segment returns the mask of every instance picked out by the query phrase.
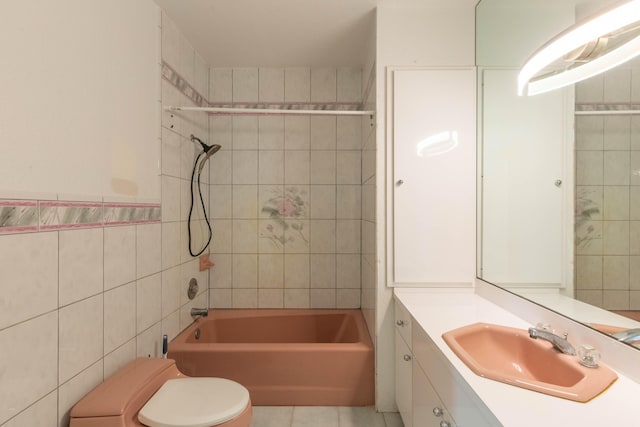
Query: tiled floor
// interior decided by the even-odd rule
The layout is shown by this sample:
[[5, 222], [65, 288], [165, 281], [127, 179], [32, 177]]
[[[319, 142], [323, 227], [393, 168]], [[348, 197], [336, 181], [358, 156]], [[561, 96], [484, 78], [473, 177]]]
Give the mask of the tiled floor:
[[377, 413], [373, 407], [324, 407], [258, 406], [253, 408], [253, 418], [252, 427], [404, 427], [398, 413]]

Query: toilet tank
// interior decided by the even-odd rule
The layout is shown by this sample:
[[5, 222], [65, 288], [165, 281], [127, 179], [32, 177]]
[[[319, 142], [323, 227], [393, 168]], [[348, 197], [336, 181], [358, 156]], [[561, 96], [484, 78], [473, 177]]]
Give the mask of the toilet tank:
[[86, 395], [72, 408], [71, 413], [70, 427], [136, 427], [143, 426], [137, 419], [138, 412], [151, 397], [168, 379], [185, 377], [177, 368], [174, 361], [169, 359], [145, 358], [138, 358], [127, 364]]

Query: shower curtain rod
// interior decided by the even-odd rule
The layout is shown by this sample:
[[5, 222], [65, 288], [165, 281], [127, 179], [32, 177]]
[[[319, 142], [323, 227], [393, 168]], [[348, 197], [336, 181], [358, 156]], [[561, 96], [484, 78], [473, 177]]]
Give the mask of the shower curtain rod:
[[188, 111], [222, 113], [246, 113], [250, 114], [273, 113], [281, 114], [304, 115], [353, 115], [357, 116], [362, 115], [368, 115], [373, 116], [376, 111], [346, 110], [319, 110], [285, 109], [254, 108], [214, 107], [180, 107], [168, 106], [164, 108], [167, 111]]

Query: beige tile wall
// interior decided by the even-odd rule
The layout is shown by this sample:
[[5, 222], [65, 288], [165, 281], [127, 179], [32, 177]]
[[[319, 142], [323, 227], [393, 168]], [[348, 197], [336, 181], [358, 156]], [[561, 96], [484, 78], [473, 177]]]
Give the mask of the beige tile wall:
[[[586, 213], [576, 217], [576, 261], [575, 266], [576, 298], [609, 309], [624, 309], [640, 310], [640, 172], [640, 116], [613, 115], [609, 116], [576, 116], [576, 211]], [[640, 61], [635, 61], [578, 84], [576, 88], [576, 104], [616, 104], [628, 108], [630, 104], [640, 104]]]
[[[211, 273], [210, 305], [219, 308], [360, 308], [362, 189], [362, 121], [361, 117], [333, 116], [236, 115], [211, 115], [210, 120], [210, 140], [222, 145], [222, 150], [212, 159], [210, 204], [214, 227], [214, 241], [211, 250], [215, 266]], [[210, 72], [209, 100], [213, 103], [235, 102], [260, 103], [296, 102], [317, 103], [361, 103], [362, 73], [360, 69], [324, 68], [242, 68], [226, 69], [212, 68]]]

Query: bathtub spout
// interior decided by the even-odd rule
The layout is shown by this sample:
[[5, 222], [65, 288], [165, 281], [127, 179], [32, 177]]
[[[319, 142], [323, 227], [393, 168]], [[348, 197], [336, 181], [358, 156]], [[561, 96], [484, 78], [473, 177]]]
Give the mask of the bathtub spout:
[[190, 313], [192, 317], [207, 317], [208, 313], [208, 309], [204, 308], [191, 308], [191, 309]]

